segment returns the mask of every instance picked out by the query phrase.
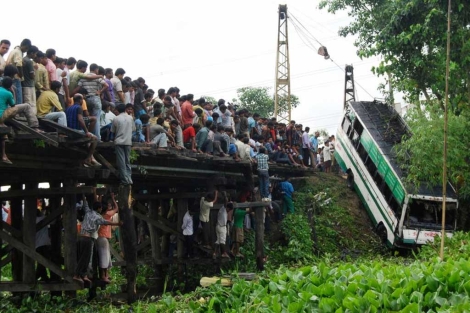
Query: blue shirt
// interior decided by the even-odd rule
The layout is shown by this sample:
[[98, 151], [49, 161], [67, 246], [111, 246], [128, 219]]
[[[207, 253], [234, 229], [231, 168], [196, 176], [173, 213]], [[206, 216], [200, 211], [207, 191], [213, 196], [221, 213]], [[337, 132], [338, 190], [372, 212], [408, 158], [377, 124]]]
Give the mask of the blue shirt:
[[318, 150], [318, 140], [314, 135], [311, 139], [311, 142], [314, 152], [317, 152]]
[[81, 105], [77, 103], [73, 103], [75, 104], [69, 107], [65, 110], [65, 111], [67, 122], [67, 127], [73, 129], [78, 130], [82, 130], [84, 131], [81, 126], [78, 119], [78, 114], [82, 114], [83, 116], [83, 111]]
[[133, 133], [133, 141], [136, 142], [145, 142], [145, 137], [142, 132], [143, 126], [143, 124], [141, 120], [140, 119], [136, 119], [135, 122], [135, 130]]
[[280, 183], [280, 186], [281, 190], [284, 194], [290, 198], [292, 198], [292, 195], [294, 191], [293, 185], [289, 182], [288, 181], [284, 181]]
[[8, 90], [3, 87], [0, 87], [0, 117], [2, 116], [4, 111], [10, 106], [14, 106], [15, 104], [14, 98], [12, 93]]
[[256, 127], [256, 121], [252, 118], [254, 117], [248, 117], [248, 130], [251, 134], [251, 130], [255, 127]]

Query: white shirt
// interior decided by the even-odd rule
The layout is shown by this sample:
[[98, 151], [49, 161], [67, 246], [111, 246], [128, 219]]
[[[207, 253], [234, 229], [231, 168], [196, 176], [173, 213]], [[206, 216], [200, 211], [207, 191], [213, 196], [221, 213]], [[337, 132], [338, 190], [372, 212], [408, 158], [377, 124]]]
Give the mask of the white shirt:
[[193, 234], [193, 218], [189, 213], [189, 211], [187, 211], [183, 218], [182, 231], [183, 229], [183, 235], [188, 236], [194, 235]]
[[6, 222], [8, 217], [8, 213], [3, 210], [3, 206], [2, 208], [2, 219], [5, 223]]
[[227, 222], [227, 212], [225, 207], [223, 206], [219, 209], [217, 219], [217, 226], [224, 227], [226, 226]]
[[56, 68], [56, 73], [58, 81], [61, 83], [61, 87], [59, 93], [63, 95], [65, 95], [65, 92], [63, 86], [63, 80], [62, 73], [65, 71], [59, 68]]
[[324, 146], [323, 150], [323, 154], [324, 162], [330, 161], [331, 160], [331, 156], [330, 149], [328, 146]]
[[311, 142], [307, 132], [304, 132], [302, 136], [302, 140], [303, 142], [302, 147], [305, 148], [311, 148]]
[[213, 202], [207, 202], [204, 197], [202, 197], [200, 203], [200, 221], [203, 222], [209, 222], [210, 214], [210, 210], [213, 206]]
[[[47, 226], [43, 228], [36, 233], [35, 246], [36, 250], [39, 247], [49, 245], [51, 245], [51, 242], [49, 236], [48, 230], [48, 226]], [[38, 216], [40, 217], [36, 217], [36, 224], [38, 223], [46, 217], [44, 216]]]

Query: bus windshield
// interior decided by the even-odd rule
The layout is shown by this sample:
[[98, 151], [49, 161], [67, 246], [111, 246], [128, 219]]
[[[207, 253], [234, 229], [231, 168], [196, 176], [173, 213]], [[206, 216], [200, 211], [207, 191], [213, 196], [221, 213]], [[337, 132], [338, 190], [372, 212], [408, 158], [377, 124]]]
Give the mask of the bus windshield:
[[[441, 229], [442, 223], [442, 202], [429, 200], [417, 199], [410, 199], [408, 206], [404, 225], [408, 228], [430, 229], [431, 230]], [[454, 230], [455, 226], [457, 211], [457, 202], [446, 202], [446, 214], [445, 219], [446, 229], [450, 230]]]

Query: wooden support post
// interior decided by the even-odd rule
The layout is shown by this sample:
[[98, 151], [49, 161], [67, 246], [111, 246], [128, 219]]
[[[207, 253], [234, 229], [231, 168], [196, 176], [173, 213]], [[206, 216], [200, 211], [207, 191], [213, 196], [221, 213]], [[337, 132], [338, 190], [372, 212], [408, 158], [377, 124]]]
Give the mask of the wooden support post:
[[255, 245], [256, 259], [257, 269], [260, 271], [264, 270], [264, 231], [265, 207], [254, 207], [255, 213]]
[[[30, 250], [35, 251], [36, 224], [37, 208], [37, 201], [36, 197], [28, 196], [24, 201], [23, 233], [23, 242]], [[23, 283], [30, 284], [34, 283], [36, 281], [35, 268], [35, 260], [25, 255], [23, 257]], [[37, 184], [26, 184], [26, 190], [31, 190], [37, 188]]]
[[[169, 234], [165, 232], [162, 236], [161, 250], [163, 256], [167, 257], [169, 252]], [[165, 220], [167, 218], [170, 208], [170, 200], [164, 199], [166, 200], [161, 200], [162, 216]]]
[[[22, 226], [22, 202], [20, 198], [16, 198], [9, 201], [10, 202], [11, 226], [21, 232]], [[18, 281], [18, 282], [22, 280], [23, 274], [22, 276], [23, 255], [17, 248], [12, 251], [12, 275], [13, 281]], [[22, 184], [12, 184], [10, 190], [15, 191], [22, 190]], [[21, 236], [15, 239], [21, 240]]]
[[131, 208], [130, 209], [128, 201], [131, 189], [131, 186], [127, 185], [121, 185], [119, 188], [119, 212], [120, 220], [124, 223], [121, 227], [121, 240], [124, 246], [124, 256], [126, 263], [127, 289], [128, 297], [128, 303], [130, 304], [136, 301], [136, 287], [137, 265], [137, 254], [136, 250], [137, 242], [137, 238], [134, 225], [134, 220]]
[[[178, 269], [178, 275], [179, 281], [180, 283], [184, 281], [184, 265], [183, 261], [184, 251], [184, 239], [183, 239], [178, 236], [177, 241], [177, 247]], [[188, 200], [186, 199], [178, 199], [177, 202], [177, 230], [180, 229], [183, 223], [183, 218], [186, 213], [188, 209]]]
[[[65, 269], [69, 275], [74, 275], [75, 273], [77, 262], [77, 225], [76, 194], [69, 194], [64, 196], [64, 203], [65, 209], [63, 217], [64, 237], [64, 261]], [[64, 182], [64, 187], [75, 187], [78, 182], [72, 179], [69, 179]], [[72, 297], [76, 295], [76, 291], [72, 291], [68, 294]]]
[[[50, 260], [59, 266], [63, 265], [62, 257], [62, 220], [59, 215], [50, 225], [51, 251]], [[55, 196], [51, 196], [49, 199], [49, 216], [52, 216], [61, 211], [61, 201], [62, 197], [59, 195]], [[61, 278], [56, 274], [51, 271], [50, 276], [51, 281], [57, 281]], [[61, 183], [57, 181], [49, 183], [51, 188], [60, 188]], [[63, 292], [59, 291], [51, 291], [51, 296], [61, 296]], [[39, 230], [36, 228], [37, 232]]]

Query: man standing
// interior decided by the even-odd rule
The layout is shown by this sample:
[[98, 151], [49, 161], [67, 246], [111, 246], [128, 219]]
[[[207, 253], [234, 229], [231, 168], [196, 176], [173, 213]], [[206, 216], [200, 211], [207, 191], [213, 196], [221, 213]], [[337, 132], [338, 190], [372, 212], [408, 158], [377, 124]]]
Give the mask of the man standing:
[[202, 197], [200, 201], [200, 221], [202, 225], [203, 233], [203, 247], [207, 249], [212, 249], [209, 243], [210, 223], [209, 224], [210, 218], [210, 211], [214, 204], [217, 200], [218, 193], [216, 189], [215, 193], [207, 193], [206, 197]]
[[311, 150], [312, 154], [311, 155], [313, 159], [312, 160], [312, 164], [316, 163], [318, 148], [318, 138], [320, 135], [318, 131], [316, 131], [313, 137], [312, 136], [310, 140], [311, 142]]
[[118, 68], [115, 72], [113, 77], [111, 78], [111, 82], [113, 86], [114, 94], [114, 99], [115, 103], [122, 103], [126, 104], [123, 89], [122, 82], [121, 82], [124, 76], [125, 72], [125, 70], [121, 68]]
[[183, 124], [183, 128], [186, 128], [192, 125], [193, 119], [196, 115], [193, 110], [192, 107], [192, 103], [194, 98], [194, 94], [188, 94], [186, 97], [186, 101], [184, 102], [183, 103], [181, 107]]
[[38, 51], [38, 47], [32, 46], [28, 49], [27, 54], [23, 59], [23, 68], [22, 66], [24, 80], [22, 82], [22, 87], [23, 99], [24, 103], [28, 103], [32, 107], [34, 115], [36, 112], [36, 102], [35, 83], [34, 78], [35, 80], [35, 75], [33, 61]]
[[135, 129], [135, 124], [132, 117], [125, 112], [126, 106], [123, 104], [119, 104], [116, 108], [119, 113], [119, 115], [112, 121], [111, 132], [115, 134], [114, 139], [116, 157], [116, 161], [119, 173], [121, 185], [131, 185], [133, 184], [131, 176], [132, 172], [130, 164], [130, 155], [132, 143], [132, 134]]
[[49, 79], [50, 83], [51, 83], [58, 80], [56, 71], [56, 67], [54, 63], [54, 62], [56, 58], [56, 51], [53, 49], [47, 49], [46, 52], [46, 56], [48, 60], [46, 66], [45, 65], [47, 72], [48, 70]]
[[37, 116], [55, 121], [59, 124], [66, 127], [67, 125], [67, 119], [62, 106], [59, 100], [58, 94], [61, 88], [62, 84], [57, 81], [53, 81], [51, 85], [51, 90], [43, 91], [37, 101]]
[[22, 104], [24, 103], [22, 95], [22, 89], [21, 82], [23, 79], [23, 53], [27, 52], [31, 47], [31, 41], [28, 39], [24, 39], [19, 46], [15, 47], [13, 51], [9, 55], [6, 64], [15, 66], [18, 70], [18, 74], [13, 81], [13, 85], [16, 89], [16, 104]]
[[193, 253], [193, 247], [192, 249], [193, 243], [194, 234], [193, 221], [193, 216], [194, 212], [190, 210], [188, 210], [184, 216], [183, 219], [182, 229], [183, 231], [183, 235], [185, 239], [186, 254], [188, 258], [192, 258], [194, 256]]
[[283, 195], [282, 204], [283, 210], [283, 214], [292, 213], [294, 213], [294, 209], [293, 198], [294, 190], [293, 186], [290, 182], [290, 178], [286, 177], [280, 184], [280, 188]]
[[47, 59], [44, 53], [40, 51], [39, 50], [36, 54], [35, 63], [36, 61], [37, 68], [35, 71], [35, 84], [36, 98], [37, 100], [42, 92], [50, 89], [50, 85], [48, 77], [47, 71], [45, 68], [45, 64], [47, 63]]
[[233, 208], [233, 204], [228, 205], [226, 202], [225, 205], [222, 205], [218, 212], [216, 228], [216, 233], [217, 239], [215, 243], [215, 248], [213, 254], [214, 260], [217, 256], [219, 248], [220, 246], [221, 258], [230, 258], [226, 250], [227, 226], [227, 220], [228, 214]]
[[[93, 116], [99, 121], [101, 115], [102, 107], [100, 95], [108, 89], [108, 85], [104, 79], [100, 78], [91, 80], [81, 79], [78, 83], [77, 90], [81, 87], [87, 90], [88, 94], [86, 100], [89, 112]], [[94, 76], [98, 75], [99, 66], [96, 64], [90, 64], [90, 74], [87, 76]], [[100, 129], [100, 122], [96, 123], [93, 131], [91, 132], [97, 137], [99, 142], [101, 140]]]
[[259, 183], [259, 187], [261, 195], [262, 201], [269, 201], [269, 168], [268, 163], [269, 157], [266, 153], [266, 149], [264, 147], [260, 147], [258, 153], [255, 157], [257, 163]]
[[[303, 161], [305, 166], [309, 166], [310, 154], [311, 144], [310, 139], [308, 134], [310, 129], [309, 127], [306, 127], [302, 135], [302, 147]], [[313, 165], [314, 161], [312, 159], [312, 167]]]
[[3, 72], [6, 65], [6, 60], [5, 62], [4, 56], [7, 52], [8, 53], [10, 46], [11, 45], [9, 40], [4, 39], [0, 41], [0, 76], [3, 76]]

